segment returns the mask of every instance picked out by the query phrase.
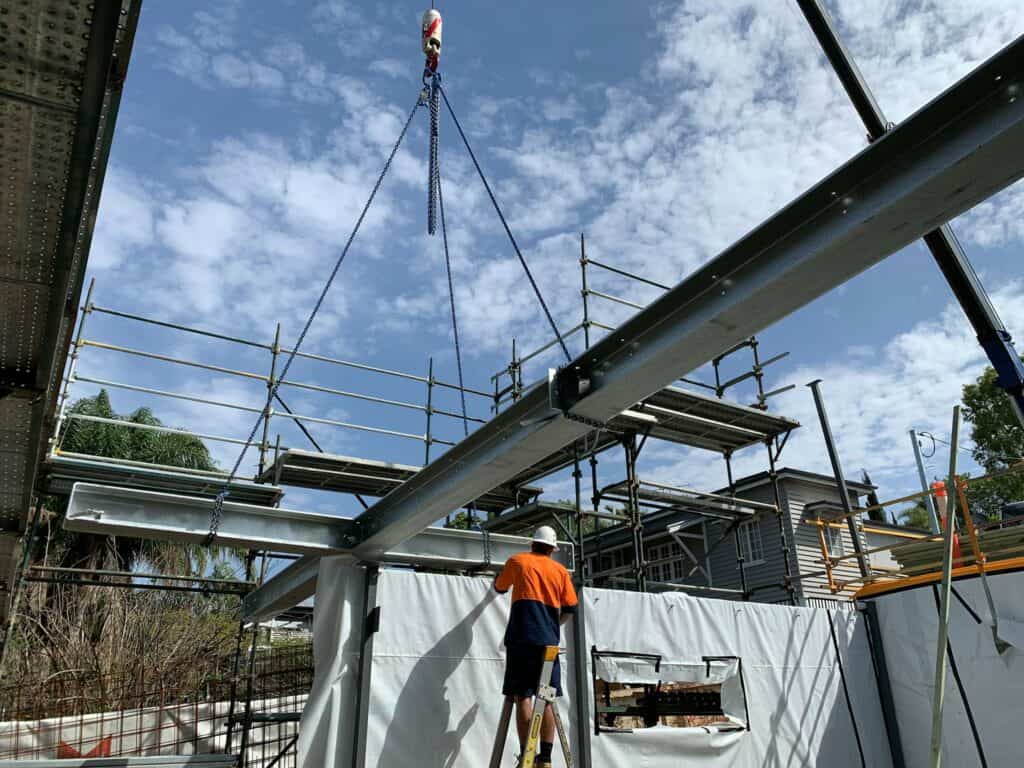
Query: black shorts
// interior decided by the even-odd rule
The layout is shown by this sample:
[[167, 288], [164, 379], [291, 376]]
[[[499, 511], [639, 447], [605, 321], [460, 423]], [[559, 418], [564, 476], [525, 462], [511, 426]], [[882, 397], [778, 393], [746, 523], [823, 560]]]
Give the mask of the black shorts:
[[[536, 695], [544, 660], [545, 646], [515, 645], [506, 647], [506, 667], [502, 692], [504, 696], [531, 697]], [[556, 696], [562, 696], [560, 663], [557, 657], [553, 665], [551, 683], [556, 692]]]

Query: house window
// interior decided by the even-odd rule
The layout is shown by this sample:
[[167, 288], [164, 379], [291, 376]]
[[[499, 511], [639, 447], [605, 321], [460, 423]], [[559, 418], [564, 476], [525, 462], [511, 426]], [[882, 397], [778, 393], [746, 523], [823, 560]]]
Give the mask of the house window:
[[667, 583], [683, 578], [683, 571], [682, 552], [675, 542], [670, 541], [665, 543], [647, 547], [647, 561], [654, 564], [647, 568], [648, 578], [654, 581]]
[[825, 530], [829, 556], [833, 558], [841, 557], [845, 555], [842, 533], [842, 528], [836, 525], [826, 525]]
[[[660, 655], [600, 650], [592, 647], [591, 654], [593, 677], [595, 733], [612, 732], [627, 733], [651, 727], [697, 728], [707, 732], [744, 731], [749, 720], [741, 660], [737, 657], [707, 656], [698, 664], [682, 664], [666, 663]], [[730, 689], [728, 699], [735, 711], [727, 711], [723, 704], [723, 687]]]
[[754, 520], [741, 524], [737, 530], [740, 546], [740, 552], [744, 560], [744, 566], [761, 565], [765, 561], [760, 521]]

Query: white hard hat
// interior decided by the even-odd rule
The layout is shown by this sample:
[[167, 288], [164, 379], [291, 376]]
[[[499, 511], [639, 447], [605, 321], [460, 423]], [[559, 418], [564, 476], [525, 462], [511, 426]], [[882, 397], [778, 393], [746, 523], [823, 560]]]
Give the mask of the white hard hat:
[[538, 543], [553, 547], [555, 551], [558, 551], [556, 531], [550, 526], [545, 525], [537, 528], [532, 540]]

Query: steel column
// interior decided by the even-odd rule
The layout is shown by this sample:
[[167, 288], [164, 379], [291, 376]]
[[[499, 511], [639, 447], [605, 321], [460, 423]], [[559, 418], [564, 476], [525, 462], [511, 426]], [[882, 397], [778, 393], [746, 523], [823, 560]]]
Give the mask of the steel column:
[[851, 535], [859, 567], [860, 573], [863, 578], [869, 578], [871, 573], [869, 564], [863, 549], [858, 518], [853, 513], [853, 507], [850, 501], [848, 489], [820, 389], [821, 380], [816, 380], [808, 384], [812, 391], [824, 439], [840, 495], [840, 503], [843, 510], [846, 522]]
[[864, 617], [867, 637], [875, 675], [876, 684], [879, 694], [885, 728], [893, 764], [893, 768], [906, 768], [895, 702], [892, 689], [876, 602], [872, 599], [864, 602], [862, 614]]
[[[274, 341], [271, 351], [271, 360], [270, 373], [267, 383], [267, 399], [263, 413], [262, 437], [259, 448], [258, 470], [257, 478], [261, 477], [264, 473], [269, 445], [270, 423], [274, 414], [273, 405], [275, 390], [275, 382], [278, 360], [280, 353], [280, 341], [281, 325], [277, 322]], [[302, 423], [296, 421], [297, 425]]]
[[[970, 262], [951, 227], [945, 223], [922, 236], [969, 321], [998, 376], [998, 384], [1007, 394], [1020, 422], [1024, 426], [1024, 363], [1014, 347], [1012, 338], [993, 307]], [[843, 44], [822, 0], [796, 0], [867, 129], [869, 143], [879, 139], [890, 130], [890, 126], [847, 48]], [[1007, 82], [1007, 96], [1013, 98], [1020, 94], [1020, 85]]]
[[588, 260], [586, 256], [585, 243], [585, 235], [581, 231], [580, 240], [580, 253], [581, 283], [582, 285], [581, 292], [583, 311], [583, 325], [585, 348], [589, 350], [591, 343], [590, 329], [589, 300], [589, 291], [587, 277], [587, 268]]

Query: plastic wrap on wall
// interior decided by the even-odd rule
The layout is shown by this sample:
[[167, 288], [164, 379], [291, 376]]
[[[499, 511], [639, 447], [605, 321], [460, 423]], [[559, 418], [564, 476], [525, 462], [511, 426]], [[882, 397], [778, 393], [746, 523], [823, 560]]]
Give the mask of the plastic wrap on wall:
[[[943, 723], [943, 766], [1015, 766], [1021, 764], [1019, 693], [1024, 689], [1024, 663], [1018, 630], [1024, 620], [1024, 571], [989, 575], [1002, 638], [1015, 645], [1001, 655], [995, 647], [982, 581], [975, 577], [953, 581], [954, 596], [950, 605], [949, 640], [957, 675], [947, 674]], [[907, 766], [927, 765], [929, 761], [938, 622], [937, 587], [925, 585], [872, 598], [877, 608], [905, 759]]]
[[[750, 724], [749, 732], [660, 726], [626, 733], [591, 734], [593, 768], [677, 768], [680, 764], [715, 767], [812, 766], [889, 768], [891, 763], [864, 629], [857, 614], [832, 614], [866, 762], [859, 757], [851, 716], [844, 697], [826, 611], [603, 590], [584, 591], [588, 648], [662, 655], [666, 679], [691, 680], [707, 669], [707, 655], [742, 659], [742, 686], [738, 660], [712, 663], [712, 676], [723, 679], [723, 707], [731, 717]], [[501, 688], [504, 665], [502, 640], [509, 598], [495, 594], [488, 579], [383, 570], [377, 587], [381, 626], [374, 639], [365, 755], [361, 765], [367, 768], [395, 768], [412, 765], [434, 768], [479, 768], [489, 757], [502, 704]], [[352, 648], [343, 631], [355, 628], [350, 610], [362, 593], [362, 583], [341, 586], [339, 581], [359, 581], [348, 569], [321, 572], [316, 605], [317, 682], [302, 722], [304, 767], [347, 768], [352, 765], [352, 724], [337, 721], [352, 714], [356, 689]], [[558, 706], [576, 744], [578, 714], [587, 730], [593, 730], [591, 680], [579, 713], [572, 699], [574, 688], [570, 650], [562, 655], [564, 697]], [[601, 670], [634, 682], [643, 665], [622, 660]], [[512, 765], [517, 746], [511, 730], [506, 745], [507, 765]]]

